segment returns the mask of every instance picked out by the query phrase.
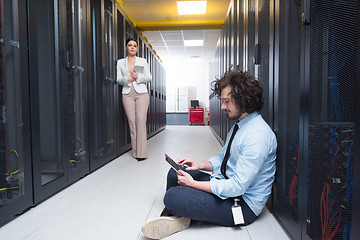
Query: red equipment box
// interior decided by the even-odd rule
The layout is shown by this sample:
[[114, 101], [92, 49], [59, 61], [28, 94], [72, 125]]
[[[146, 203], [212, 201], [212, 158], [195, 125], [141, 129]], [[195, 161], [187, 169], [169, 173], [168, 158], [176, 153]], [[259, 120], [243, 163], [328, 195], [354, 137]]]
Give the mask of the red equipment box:
[[189, 108], [189, 125], [196, 124], [200, 124], [204, 125], [204, 108]]

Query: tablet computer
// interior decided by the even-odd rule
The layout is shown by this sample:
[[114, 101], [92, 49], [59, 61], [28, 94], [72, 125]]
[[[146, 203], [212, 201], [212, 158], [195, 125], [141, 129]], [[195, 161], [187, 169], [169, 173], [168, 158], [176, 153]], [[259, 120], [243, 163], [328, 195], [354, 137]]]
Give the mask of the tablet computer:
[[142, 74], [144, 70], [144, 66], [136, 65], [134, 65], [134, 70], [138, 71], [137, 72]]
[[179, 173], [178, 170], [182, 170], [182, 167], [178, 164], [171, 158], [166, 154], [165, 155], [165, 159], [171, 166], [175, 171], [181, 175], [180, 171]]

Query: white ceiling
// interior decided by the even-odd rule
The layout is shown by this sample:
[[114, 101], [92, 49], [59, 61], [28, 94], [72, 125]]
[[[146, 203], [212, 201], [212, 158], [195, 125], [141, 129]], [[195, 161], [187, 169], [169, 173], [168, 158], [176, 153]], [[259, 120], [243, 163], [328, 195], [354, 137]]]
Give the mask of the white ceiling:
[[[197, 26], [195, 30], [181, 30], [169, 27], [165, 30], [158, 30], [148, 31], [146, 30], [142, 32], [163, 62], [167, 61], [169, 59], [187, 60], [188, 59], [201, 57], [202, 62], [210, 62], [214, 55], [217, 42], [221, 32], [221, 29], [208, 29]], [[184, 15], [180, 16], [177, 13], [176, 0], [123, 0], [123, 7], [127, 15], [133, 19], [136, 25], [140, 21], [152, 24], [153, 21], [155, 26], [158, 22], [155, 21], [173, 21], [190, 20], [194, 22], [198, 19], [209, 21], [216, 19], [225, 19], [230, 0], [208, 0], [207, 14], [203, 15], [192, 15], [188, 16]], [[184, 40], [203, 40], [205, 44], [201, 47], [184, 47]], [[191, 27], [186, 29], [192, 29]]]
[[[214, 29], [212, 30], [187, 30], [165, 31], [147, 31], [143, 32], [144, 35], [148, 40], [162, 60], [164, 61], [175, 58], [184, 60], [194, 58], [201, 58], [203, 62], [210, 62], [214, 55], [215, 50], [218, 39], [220, 35], [221, 29]], [[184, 47], [184, 40], [204, 40], [204, 46], [192, 47]]]

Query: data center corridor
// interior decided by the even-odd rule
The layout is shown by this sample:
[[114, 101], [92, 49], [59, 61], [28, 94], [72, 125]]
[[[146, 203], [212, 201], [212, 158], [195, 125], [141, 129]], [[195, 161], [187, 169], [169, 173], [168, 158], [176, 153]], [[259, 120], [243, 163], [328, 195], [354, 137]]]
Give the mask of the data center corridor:
[[[189, 157], [199, 161], [204, 160], [218, 153], [221, 148], [220, 144], [214, 136], [209, 127], [205, 126], [167, 126], [164, 131], [149, 139], [149, 158], [145, 161], [139, 162], [132, 158], [130, 152], [126, 153], [94, 172], [86, 176], [77, 182], [19, 216], [12, 221], [0, 228], [0, 236], [4, 239], [29, 240], [56, 239], [77, 240], [81, 239], [92, 240], [104, 239], [109, 240], [129, 240], [138, 239], [143, 240], [147, 239], [141, 232], [141, 226], [147, 219], [158, 217], [164, 206], [162, 200], [165, 190], [166, 176], [169, 166], [164, 160], [165, 152], [176, 160], [182, 157]], [[205, 239], [209, 240], [223, 238], [248, 240], [265, 239], [269, 240], [290, 239], [274, 217], [268, 210], [266, 208], [255, 222], [246, 227], [230, 228], [193, 221], [189, 229], [171, 236], [166, 239], [194, 239], [198, 240]]]

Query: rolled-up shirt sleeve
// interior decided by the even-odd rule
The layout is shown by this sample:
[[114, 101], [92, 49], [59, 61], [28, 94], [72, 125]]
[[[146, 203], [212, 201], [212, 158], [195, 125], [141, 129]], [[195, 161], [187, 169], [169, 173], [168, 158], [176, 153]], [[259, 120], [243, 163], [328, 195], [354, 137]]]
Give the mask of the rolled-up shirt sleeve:
[[221, 163], [222, 163], [223, 157], [220, 152], [219, 154], [212, 157], [208, 160], [212, 165], [213, 169], [213, 171], [212, 169], [213, 174], [220, 174]]

